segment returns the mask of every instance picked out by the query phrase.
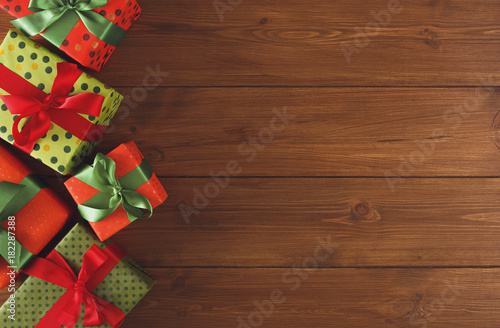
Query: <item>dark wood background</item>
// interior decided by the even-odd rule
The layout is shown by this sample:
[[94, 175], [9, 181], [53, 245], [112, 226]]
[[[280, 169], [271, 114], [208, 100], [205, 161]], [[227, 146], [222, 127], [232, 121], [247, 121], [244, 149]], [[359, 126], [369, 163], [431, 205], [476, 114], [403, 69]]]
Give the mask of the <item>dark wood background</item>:
[[[402, 12], [391, 15], [391, 22], [369, 38], [369, 43], [346, 61], [340, 46], [356, 42], [357, 30], [375, 19], [369, 12], [387, 10], [387, 0], [287, 0], [236, 0], [221, 22], [211, 0], [141, 1], [143, 12], [103, 71], [94, 75], [126, 95], [135, 95], [150, 67], [164, 72], [159, 85], [134, 107], [124, 105], [112, 123], [114, 131], [105, 138], [100, 151], [109, 151], [125, 140], [135, 140], [166, 187], [170, 197], [149, 220], [136, 222], [113, 239], [159, 280], [157, 285], [130, 315], [123, 327], [246, 328], [238, 320], [239, 316], [251, 327], [498, 327], [500, 322], [500, 141], [498, 113], [500, 109], [500, 6], [496, 0], [401, 0]], [[213, 180], [210, 173], [224, 170], [228, 162], [237, 161], [242, 170], [205, 208], [185, 220], [178, 205], [193, 206], [194, 189], [201, 190]], [[268, 127], [276, 109], [296, 116], [270, 143], [259, 146], [253, 161], [237, 147]], [[318, 262], [318, 269], [295, 269], [295, 283], [283, 278], [315, 253], [319, 239], [328, 238], [338, 246], [328, 258]], [[254, 301], [268, 303], [274, 290], [279, 289], [284, 297], [268, 316], [255, 313]], [[41, 174], [46, 175], [67, 200], [71, 201], [56, 175], [24, 156]], [[2, 12], [0, 28], [7, 32], [9, 16]]]

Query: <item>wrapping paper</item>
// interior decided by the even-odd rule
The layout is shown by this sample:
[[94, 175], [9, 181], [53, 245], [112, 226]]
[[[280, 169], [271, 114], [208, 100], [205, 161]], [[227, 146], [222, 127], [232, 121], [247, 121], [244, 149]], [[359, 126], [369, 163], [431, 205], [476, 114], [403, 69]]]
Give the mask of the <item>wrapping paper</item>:
[[[99, 72], [115, 50], [116, 47], [100, 40], [90, 32], [80, 19], [76, 25], [71, 30], [61, 46], [55, 45], [74, 59], [83, 65]], [[105, 6], [93, 10], [110, 21], [122, 28], [128, 30], [142, 12], [136, 0], [109, 0]], [[16, 18], [24, 17], [33, 13], [28, 8], [30, 0], [0, 0], [0, 6], [9, 13]]]
[[[91, 293], [113, 304], [126, 314], [130, 313], [140, 300], [146, 295], [156, 282], [154, 278], [148, 274], [134, 261], [126, 255]], [[34, 327], [38, 322], [66, 291], [66, 289], [34, 277], [30, 276], [26, 280], [15, 293], [17, 311], [15, 315], [15, 322], [8, 319], [10, 303], [5, 302], [0, 309], [0, 321], [3, 327], [17, 328]], [[62, 256], [76, 274], [80, 271], [83, 256], [94, 243], [102, 249], [109, 243], [103, 243], [97, 240], [93, 234], [81, 223], [78, 223], [55, 248]], [[83, 328], [83, 305], [82, 314], [75, 328]], [[97, 327], [111, 327], [106, 324]]]
[[[46, 93], [50, 93], [57, 73], [57, 64], [65, 61], [39, 45], [16, 30], [10, 30], [0, 48], [0, 63]], [[56, 124], [51, 123], [50, 131], [35, 143], [31, 156], [38, 159], [45, 164], [64, 175], [68, 174], [94, 150], [101, 138], [94, 142], [82, 141]], [[77, 80], [70, 95], [74, 95], [88, 92], [101, 95], [105, 98], [99, 117], [81, 115], [94, 124], [107, 126], [115, 114], [123, 98], [118, 92], [89, 75], [84, 73]], [[17, 116], [11, 114], [4, 102], [0, 99], [0, 137], [10, 143], [15, 142], [12, 134], [13, 122]], [[0, 88], [0, 95], [9, 95], [6, 91]]]
[[[63, 227], [71, 215], [71, 209], [49, 188], [44, 188], [25, 206], [18, 212], [14, 214], [15, 218], [15, 229], [16, 239], [27, 249], [34, 254], [38, 254]], [[0, 144], [0, 181], [6, 181], [14, 183], [18, 183], [33, 172], [6, 149], [2, 141]], [[7, 261], [2, 257], [0, 257], [0, 288], [2, 289], [8, 285], [9, 278], [7, 274], [10, 270]], [[8, 229], [8, 222], [6, 221], [1, 224], [3, 228]]]
[[[110, 158], [116, 162], [116, 176], [119, 179], [140, 165], [143, 161], [144, 157], [132, 140], [121, 145], [107, 155]], [[90, 224], [100, 239], [104, 240], [108, 238], [131, 223], [127, 213], [121, 205], [112, 214], [105, 219], [99, 222], [90, 222]], [[153, 209], [165, 201], [168, 195], [155, 174], [153, 173], [151, 179], [135, 190], [149, 199]], [[99, 193], [99, 191], [83, 182], [76, 177], [72, 177], [64, 183], [78, 205], [82, 204], [94, 196]]]

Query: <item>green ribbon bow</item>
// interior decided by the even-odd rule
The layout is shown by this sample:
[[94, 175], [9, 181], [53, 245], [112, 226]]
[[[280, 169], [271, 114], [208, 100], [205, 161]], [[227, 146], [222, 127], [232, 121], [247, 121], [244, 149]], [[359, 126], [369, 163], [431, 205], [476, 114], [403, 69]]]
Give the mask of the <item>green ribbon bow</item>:
[[146, 197], [135, 190], [151, 179], [153, 172], [150, 166], [145, 160], [137, 167], [118, 180], [115, 174], [116, 170], [116, 163], [110, 158], [100, 153], [96, 155], [93, 166], [83, 165], [75, 175], [75, 178], [87, 184], [100, 191], [100, 192], [82, 204], [77, 207], [83, 218], [91, 222], [99, 222], [103, 220], [111, 214], [121, 205], [128, 214], [128, 217], [131, 223], [137, 219], [151, 218], [153, 211], [152, 205]]
[[[28, 175], [18, 184], [5, 181], [0, 182], [0, 223], [1, 223], [7, 220], [9, 216], [13, 215], [19, 211], [31, 201], [39, 191], [46, 187], [44, 183], [34, 175]], [[14, 263], [10, 262], [13, 260], [9, 257], [9, 241], [9, 234], [7, 230], [0, 225], [0, 254], [11, 266], [15, 267], [16, 271], [26, 266], [35, 256], [30, 252], [16, 240], [14, 241], [15, 245], [15, 258]]]
[[99, 39], [113, 46], [117, 46], [127, 31], [116, 25], [98, 13], [91, 10], [107, 5], [108, 0], [31, 0], [28, 7], [29, 10], [36, 13], [16, 19], [10, 23], [29, 36], [33, 36], [42, 33], [45, 29], [44, 37], [59, 48], [80, 18], [91, 33]]

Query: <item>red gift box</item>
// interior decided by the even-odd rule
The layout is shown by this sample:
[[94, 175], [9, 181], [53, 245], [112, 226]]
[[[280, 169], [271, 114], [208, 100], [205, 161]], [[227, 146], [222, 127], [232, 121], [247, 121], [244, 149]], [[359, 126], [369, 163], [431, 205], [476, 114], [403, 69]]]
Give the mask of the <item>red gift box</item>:
[[[60, 46], [56, 44], [59, 48], [81, 64], [97, 71], [100, 71], [114, 51], [116, 47], [105, 42], [94, 36], [80, 19], [71, 30]], [[92, 10], [123, 29], [128, 30], [142, 12], [136, 0], [109, 0], [105, 6]], [[31, 0], [0, 0], [0, 6], [14, 17], [19, 18], [34, 14], [28, 7]]]
[[[0, 225], [6, 230], [14, 233], [17, 241], [25, 248], [34, 255], [38, 254], [53, 238], [63, 227], [71, 215], [71, 210], [57, 195], [51, 188], [43, 188], [20, 210], [17, 213], [7, 214], [15, 217], [14, 224], [15, 231], [9, 230], [9, 221], [6, 220]], [[0, 144], [0, 181], [5, 181], [18, 184], [33, 173], [28, 167], [7, 150], [3, 144]], [[9, 264], [3, 257], [0, 257], [0, 290], [9, 285], [9, 276], [6, 274], [11, 271]], [[7, 197], [3, 193], [0, 197]], [[35, 176], [34, 180], [39, 180]]]
[[[120, 179], [138, 167], [144, 161], [144, 157], [132, 140], [121, 145], [105, 156], [113, 160], [116, 165], [116, 178]], [[120, 230], [129, 225], [131, 221], [128, 214], [122, 206], [120, 205], [114, 212], [103, 220], [98, 222], [89, 222], [91, 226], [101, 241], [104, 241]], [[155, 174], [153, 172], [151, 178], [145, 183], [134, 190], [147, 198], [151, 204], [153, 209], [165, 201], [168, 195]], [[78, 205], [84, 204], [90, 199], [99, 193], [99, 190], [78, 179], [78, 173], [64, 183]]]

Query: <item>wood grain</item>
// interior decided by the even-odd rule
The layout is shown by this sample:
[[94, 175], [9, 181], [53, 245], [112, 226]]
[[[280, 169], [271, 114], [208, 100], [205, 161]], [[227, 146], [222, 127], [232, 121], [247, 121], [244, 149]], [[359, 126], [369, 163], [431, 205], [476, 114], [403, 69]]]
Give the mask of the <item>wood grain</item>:
[[[255, 303], [264, 304], [271, 299], [271, 292], [280, 290], [273, 312], [268, 304], [264, 308], [270, 316], [262, 316], [262, 327], [421, 327], [472, 327], [481, 321], [481, 328], [497, 327], [500, 319], [498, 314], [499, 280], [500, 271], [496, 268], [466, 269], [391, 269], [387, 268], [373, 269], [314, 269], [291, 272], [285, 268], [267, 269], [234, 269], [180, 268], [166, 269], [148, 268], [152, 275], [161, 279], [146, 298], [134, 309], [122, 326], [126, 328], [139, 327], [239, 327], [238, 317], [247, 322], [249, 317], [259, 323], [259, 315], [252, 314], [256, 309]], [[7, 297], [5, 290], [0, 293], [1, 298]]]
[[[250, 315], [253, 323], [259, 323], [259, 315], [252, 315], [256, 308], [254, 301], [260, 304], [271, 299], [271, 293], [275, 290], [281, 290], [282, 296], [268, 317], [262, 316], [262, 327], [384, 327], [431, 327], [456, 328], [475, 327], [479, 321], [482, 327], [497, 327], [499, 319], [498, 309], [499, 287], [499, 269], [322, 269], [310, 272], [300, 271], [304, 278], [291, 274], [285, 269], [153, 269], [151, 274], [163, 277], [163, 281], [158, 284], [149, 297], [133, 311], [130, 319], [123, 327], [140, 327], [153, 320], [158, 323], [155, 327], [239, 327], [238, 318], [248, 321]], [[151, 319], [151, 313], [156, 313], [156, 319]]]
[[[135, 223], [113, 238], [117, 243], [124, 246], [127, 252], [140, 259], [145, 266], [187, 267], [292, 267], [315, 250], [319, 239], [325, 240], [330, 236], [332, 242], [341, 244], [335, 257], [321, 263], [320, 267], [413, 267], [435, 266], [439, 267], [486, 266], [500, 266], [500, 252], [497, 247], [500, 234], [500, 205], [497, 200], [499, 179], [408, 179], [392, 192], [384, 179], [341, 178], [337, 179], [279, 179], [251, 178], [233, 179], [225, 189], [221, 188], [218, 196], [209, 200], [209, 204], [196, 215], [189, 216], [190, 224], [186, 223], [178, 207], [182, 202], [192, 207], [196, 188], [203, 193], [205, 186], [211, 183], [212, 179], [162, 179], [162, 182], [171, 193], [165, 205], [160, 207], [152, 219]], [[152, 241], [159, 252], [149, 251]]]
[[[477, 98], [476, 89], [460, 88], [456, 89], [344, 88], [169, 88], [154, 91], [136, 110], [123, 107], [113, 121], [116, 130], [105, 137], [103, 151], [109, 151], [125, 138], [134, 140], [140, 144], [158, 174], [162, 176], [209, 176], [211, 171], [224, 170], [227, 163], [234, 160], [241, 164], [243, 176], [494, 176], [500, 175], [498, 140], [500, 94], [494, 90], [479, 89], [484, 98]], [[287, 126], [278, 119], [276, 125], [279, 130], [268, 134], [276, 112], [292, 115]], [[258, 146], [249, 146], [250, 138], [255, 138]], [[123, 94], [129, 94], [129, 89], [122, 89]]]
[[[396, 185], [394, 193], [384, 178], [232, 178], [226, 188], [221, 188], [218, 196], [214, 198], [207, 197], [208, 203], [204, 209], [199, 208], [199, 214], [183, 215], [179, 208], [181, 203], [196, 209], [195, 189], [203, 194], [205, 187], [215, 181], [210, 178], [162, 178], [161, 182], [169, 192], [168, 200], [156, 209], [152, 219], [137, 221], [113, 237], [114, 241], [142, 265], [148, 267], [292, 267], [315, 250], [319, 239], [340, 244], [334, 257], [320, 263], [321, 267], [337, 268], [354, 267], [500, 267], [500, 253], [497, 246], [500, 233], [500, 205], [497, 201], [499, 178], [412, 178]], [[48, 181], [69, 204], [75, 203], [57, 178]], [[151, 245], [155, 245], [155, 251], [151, 252]], [[64, 237], [64, 232], [57, 237]]]
[[[498, 114], [500, 101], [500, 95], [495, 89], [490, 93], [485, 89], [479, 89], [485, 98], [476, 98], [476, 88], [430, 89], [422, 88], [189, 88], [160, 88], [152, 91], [146, 99], [134, 108], [123, 105], [114, 119], [99, 150], [106, 153], [125, 140], [133, 140], [138, 144], [157, 174], [164, 177], [183, 176], [206, 176], [224, 170], [228, 162], [237, 160], [242, 170], [238, 176], [324, 176], [424, 177], [447, 176], [498, 176], [500, 172], [500, 127]], [[268, 135], [273, 118], [284, 112], [294, 116], [285, 127], [279, 119], [274, 123], [279, 130]], [[18, 151], [20, 156], [45, 175], [54, 175], [53, 171]], [[124, 95], [130, 95], [130, 88], [119, 88]], [[257, 146], [249, 145], [253, 138]]]
[[[499, 35], [500, 7], [490, 0], [469, 1], [465, 0], [401, 0], [402, 13], [392, 14], [390, 23], [369, 39], [369, 44], [351, 57], [351, 64], [347, 62], [340, 47], [342, 43], [355, 44], [356, 27], [364, 30], [366, 24], [375, 20], [370, 11], [387, 10], [388, 0], [340, 1], [317, 0], [312, 3], [298, 0], [280, 1], [259, 0], [242, 2], [224, 15], [224, 22], [220, 21], [211, 0], [175, 0], [170, 1], [142, 1], [143, 15], [129, 32], [103, 72], [97, 76], [113, 86], [135, 86], [142, 81], [147, 65], [154, 67], [158, 64], [171, 75], [161, 83], [172, 86], [232, 86], [236, 85], [261, 86], [451, 86], [477, 85], [478, 78], [492, 75], [495, 85], [500, 85], [500, 63], [497, 59], [500, 51]], [[10, 29], [9, 15], [2, 13], [1, 30]], [[140, 57], [140, 62], [133, 62]]]

